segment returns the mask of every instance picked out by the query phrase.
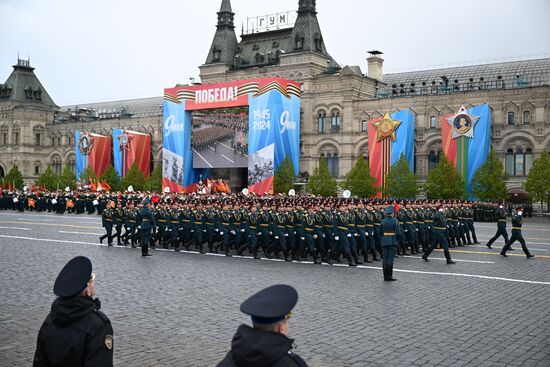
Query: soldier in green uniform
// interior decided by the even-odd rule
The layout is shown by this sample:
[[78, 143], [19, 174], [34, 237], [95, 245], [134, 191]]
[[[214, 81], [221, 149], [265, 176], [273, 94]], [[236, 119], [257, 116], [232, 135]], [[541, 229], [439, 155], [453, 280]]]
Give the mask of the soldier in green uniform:
[[506, 229], [506, 213], [503, 206], [502, 205], [498, 207], [496, 212], [498, 217], [497, 227], [497, 231], [495, 235], [490, 239], [486, 245], [489, 249], [492, 249], [491, 245], [502, 235], [505, 241], [505, 244], [507, 244], [509, 240], [508, 235]]
[[521, 232], [522, 231], [523, 217], [523, 207], [518, 207], [515, 214], [512, 218], [512, 235], [510, 239], [502, 249], [500, 254], [505, 257], [507, 257], [506, 253], [510, 247], [516, 240], [520, 242], [523, 251], [528, 259], [535, 257], [529, 251], [527, 247], [524, 239]]
[[123, 225], [126, 221], [124, 208], [123, 210], [122, 206], [122, 202], [117, 200], [115, 212], [114, 219], [115, 228], [116, 232], [114, 236], [117, 240], [117, 245], [121, 246], [121, 234]]
[[115, 212], [113, 208], [113, 202], [109, 201], [106, 209], [102, 213], [102, 226], [106, 229], [106, 233], [98, 238], [101, 244], [105, 238], [107, 238], [109, 246], [112, 246], [112, 241], [113, 237], [114, 237], [112, 233], [113, 227], [114, 222]]
[[347, 208], [344, 203], [340, 203], [338, 206], [339, 211], [334, 217], [333, 234], [334, 232], [334, 241], [335, 245], [332, 250], [333, 255], [332, 260], [338, 260], [339, 254], [343, 253], [346, 258], [347, 258], [349, 267], [352, 267], [357, 265], [354, 261], [351, 254], [349, 241], [352, 236], [349, 230], [349, 219], [347, 213]]
[[449, 247], [445, 233], [447, 230], [447, 225], [443, 206], [440, 205], [437, 211], [434, 215], [433, 222], [433, 242], [427, 250], [422, 257], [426, 262], [430, 262], [429, 261], [428, 257], [438, 244], [444, 249], [444, 254], [446, 258], [448, 264], [456, 264], [451, 258], [449, 250]]

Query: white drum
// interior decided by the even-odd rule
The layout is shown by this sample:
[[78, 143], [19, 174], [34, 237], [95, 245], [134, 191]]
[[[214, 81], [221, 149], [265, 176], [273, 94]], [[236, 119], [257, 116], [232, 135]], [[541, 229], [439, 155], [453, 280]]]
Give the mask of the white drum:
[[18, 201], [19, 201], [17, 197], [16, 196], [13, 200], [13, 203], [18, 203]]
[[93, 200], [93, 205], [96, 206], [99, 204], [98, 200]]
[[57, 204], [57, 200], [56, 199], [52, 199], [51, 202], [54, 206], [55, 205]]

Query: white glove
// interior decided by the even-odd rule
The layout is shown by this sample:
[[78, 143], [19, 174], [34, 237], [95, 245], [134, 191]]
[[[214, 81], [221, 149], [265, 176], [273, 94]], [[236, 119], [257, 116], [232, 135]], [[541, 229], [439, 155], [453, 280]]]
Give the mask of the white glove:
[[140, 230], [141, 228], [141, 226], [139, 226], [136, 228]]
[[179, 228], [179, 231], [183, 231], [183, 228]]
[[225, 233], [223, 232], [218, 233], [221, 235], [222, 235]]
[[236, 235], [236, 232], [233, 230], [231, 230], [230, 233], [234, 235]]
[[305, 240], [305, 237], [300, 237], [301, 240]]
[[290, 234], [286, 233], [285, 232], [284, 237], [288, 237], [289, 235]]
[[369, 232], [365, 232], [365, 236], [368, 237], [369, 236]]
[[354, 234], [355, 237], [359, 237], [359, 234], [357, 233]]
[[245, 229], [240, 229], [240, 232], [245, 232]]
[[420, 230], [416, 229], [417, 232]]
[[217, 228], [213, 230], [216, 232], [219, 232], [219, 229]]
[[261, 236], [262, 234], [263, 233], [259, 232], [258, 231], [257, 236]]
[[314, 238], [312, 239], [317, 239], [318, 237], [316, 234], [312, 236]]
[[324, 239], [326, 237], [324, 233], [322, 236]]
[[348, 233], [347, 236], [349, 239], [350, 237], [351, 239], [352, 235]]
[[192, 233], [196, 232], [194, 230], [190, 230], [191, 234]]
[[409, 231], [408, 230], [404, 230], [405, 233]]
[[339, 241], [339, 236], [335, 236], [334, 239], [337, 241]]
[[205, 229], [203, 229], [202, 232], [205, 233], [208, 231]]
[[273, 232], [271, 231], [269, 231], [269, 235], [273, 235]]
[[279, 237], [278, 236], [274, 236], [275, 239], [279, 239]]

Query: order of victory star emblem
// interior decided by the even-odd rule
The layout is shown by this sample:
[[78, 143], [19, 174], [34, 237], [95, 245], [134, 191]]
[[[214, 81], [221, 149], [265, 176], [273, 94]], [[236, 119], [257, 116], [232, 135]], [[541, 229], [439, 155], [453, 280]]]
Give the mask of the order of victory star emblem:
[[378, 121], [373, 123], [374, 127], [376, 128], [377, 134], [377, 141], [381, 141], [387, 138], [391, 139], [392, 141], [396, 141], [396, 130], [400, 125], [402, 121], [394, 120], [391, 118], [389, 113], [386, 113], [382, 119]]
[[473, 116], [467, 113], [466, 108], [462, 105], [458, 112], [447, 119], [447, 121], [451, 126], [452, 130], [451, 135], [453, 139], [455, 139], [461, 136], [465, 136], [473, 139], [474, 129], [475, 123], [479, 120], [480, 116]]

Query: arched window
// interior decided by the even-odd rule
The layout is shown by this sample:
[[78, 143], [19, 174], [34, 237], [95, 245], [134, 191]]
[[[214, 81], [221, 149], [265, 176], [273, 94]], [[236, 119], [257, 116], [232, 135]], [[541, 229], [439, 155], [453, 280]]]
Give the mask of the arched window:
[[5, 126], [0, 127], [0, 146], [6, 146], [8, 143], [8, 127], [4, 125]]
[[328, 146], [330, 147], [325, 147], [321, 152], [320, 157], [324, 157], [326, 159], [329, 173], [331, 176], [336, 177], [339, 175], [339, 157], [337, 151], [336, 153], [336, 148], [332, 147]]
[[72, 155], [68, 158], [67, 163], [71, 169], [72, 172], [75, 172], [76, 168], [75, 156], [73, 155]]
[[521, 147], [515, 150], [515, 152], [512, 148], [508, 149], [506, 154], [505, 161], [505, 169], [507, 174], [511, 176], [526, 176], [528, 175], [533, 163], [533, 154], [532, 149], [528, 148], [524, 151]]
[[361, 123], [361, 131], [364, 132], [368, 132], [368, 120], [362, 120]]
[[429, 152], [428, 159], [428, 169], [429, 171], [435, 168], [437, 164], [437, 156], [435, 152], [433, 150]]
[[431, 129], [435, 129], [437, 126], [437, 121], [436, 116], [430, 116], [429, 128]]
[[338, 177], [339, 173], [339, 158], [337, 153], [327, 153], [326, 156], [328, 167], [329, 174], [333, 177]]
[[507, 114], [507, 124], [510, 125], [515, 125], [515, 112], [513, 111], [509, 111]]
[[331, 132], [335, 133], [340, 131], [341, 123], [341, 119], [340, 112], [337, 110], [333, 110], [331, 116]]
[[324, 111], [320, 111], [318, 115], [318, 132], [323, 133], [326, 131], [326, 112]]
[[51, 166], [54, 174], [61, 174], [62, 170], [62, 164], [61, 157], [57, 155], [56, 155], [52, 157], [51, 162]]
[[523, 124], [527, 125], [531, 123], [531, 112], [527, 110], [525, 111], [523, 111]]

